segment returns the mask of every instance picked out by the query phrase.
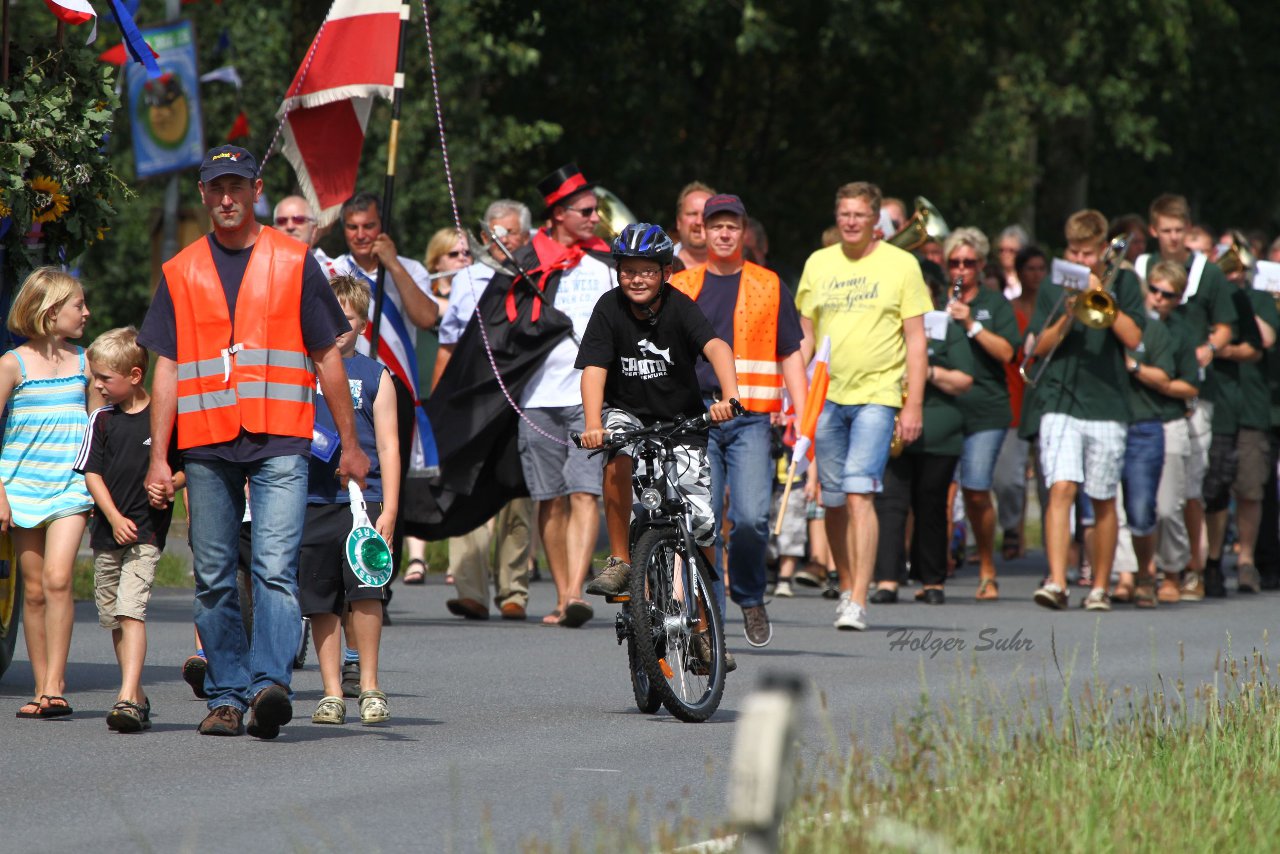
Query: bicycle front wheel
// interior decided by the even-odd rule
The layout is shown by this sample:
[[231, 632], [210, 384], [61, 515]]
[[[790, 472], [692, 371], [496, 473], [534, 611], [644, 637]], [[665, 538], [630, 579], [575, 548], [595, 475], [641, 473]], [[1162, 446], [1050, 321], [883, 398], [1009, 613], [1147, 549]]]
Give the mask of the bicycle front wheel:
[[674, 528], [656, 528], [643, 533], [632, 550], [631, 605], [637, 654], [668, 711], [685, 722], [704, 722], [717, 710], [722, 695], [726, 671], [723, 626], [702, 561], [696, 558], [692, 573], [686, 573], [680, 533]]

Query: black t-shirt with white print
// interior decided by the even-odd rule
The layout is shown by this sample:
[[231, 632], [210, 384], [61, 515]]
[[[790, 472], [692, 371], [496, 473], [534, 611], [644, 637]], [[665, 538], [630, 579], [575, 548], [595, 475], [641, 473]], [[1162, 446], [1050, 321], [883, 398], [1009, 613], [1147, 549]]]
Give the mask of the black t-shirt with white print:
[[696, 364], [706, 343], [717, 337], [713, 328], [695, 302], [667, 285], [655, 323], [635, 317], [621, 288], [615, 288], [601, 296], [594, 309], [582, 339], [575, 367], [581, 369], [592, 366], [608, 370], [604, 395], [605, 407], [626, 410], [646, 424], [701, 414], [705, 409], [699, 389]]

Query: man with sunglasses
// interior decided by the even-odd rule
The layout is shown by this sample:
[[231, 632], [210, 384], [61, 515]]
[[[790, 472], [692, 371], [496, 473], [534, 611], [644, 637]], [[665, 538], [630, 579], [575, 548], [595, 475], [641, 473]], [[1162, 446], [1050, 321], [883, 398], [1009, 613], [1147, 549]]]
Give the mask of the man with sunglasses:
[[319, 236], [316, 219], [307, 200], [301, 196], [291, 195], [280, 200], [275, 207], [273, 217], [275, 227], [291, 237], [313, 247]]
[[[518, 449], [526, 485], [537, 506], [537, 523], [557, 593], [557, 607], [542, 622], [577, 628], [593, 616], [592, 608], [581, 597], [596, 538], [602, 481], [600, 463], [568, 441], [568, 434], [585, 430], [580, 371], [574, 367], [580, 341], [597, 300], [613, 286], [613, 260], [608, 246], [595, 232], [600, 219], [594, 188], [575, 164], [565, 164], [537, 183], [544, 200], [543, 217], [549, 225], [535, 233], [530, 244], [516, 254], [521, 266], [532, 275], [545, 298], [530, 303], [533, 322], [549, 308], [570, 319], [573, 333], [560, 339], [543, 360], [517, 401], [527, 416], [518, 423]], [[495, 276], [493, 285], [499, 285], [505, 277]], [[543, 433], [556, 437], [560, 442], [547, 439]]]

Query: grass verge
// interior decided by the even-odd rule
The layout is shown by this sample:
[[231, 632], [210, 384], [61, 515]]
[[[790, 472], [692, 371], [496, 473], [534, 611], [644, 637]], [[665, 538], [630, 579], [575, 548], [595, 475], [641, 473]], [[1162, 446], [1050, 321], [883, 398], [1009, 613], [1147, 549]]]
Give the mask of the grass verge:
[[1227, 657], [1212, 681], [1189, 690], [1182, 679], [1155, 678], [1156, 688], [1143, 694], [1127, 685], [1114, 690], [1095, 677], [1074, 691], [1070, 679], [1034, 682], [1011, 700], [973, 678], [945, 704], [923, 691], [915, 707], [896, 722], [892, 749], [887, 756], [871, 757], [855, 747], [848, 762], [810, 788], [788, 825], [784, 850], [812, 852], [900, 850], [1035, 852], [1274, 850], [1280, 819], [1272, 794], [1280, 783], [1280, 688], [1260, 651], [1241, 661]]
[[[830, 745], [814, 767], [797, 769], [804, 784], [782, 828], [781, 851], [811, 854], [882, 851], [953, 852], [1127, 852], [1275, 851], [1280, 832], [1280, 811], [1274, 797], [1280, 780], [1280, 676], [1257, 650], [1243, 660], [1224, 655], [1210, 682], [1194, 686], [1156, 675], [1148, 692], [1091, 679], [1074, 685], [1069, 672], [1023, 681], [1010, 693], [997, 691], [974, 666], [959, 665], [950, 690], [936, 694], [923, 685], [915, 702], [895, 719], [891, 747], [875, 754], [865, 751], [855, 737], [847, 754], [830, 728]], [[684, 813], [681, 799], [662, 805], [648, 798], [630, 804], [625, 815], [594, 822], [594, 831], [571, 834], [570, 851], [670, 851], [707, 852], [736, 850], [731, 829], [713, 827]], [[549, 852], [563, 847], [529, 840], [525, 851]], [[705, 783], [724, 789], [722, 773]], [[689, 845], [700, 838], [716, 842]]]

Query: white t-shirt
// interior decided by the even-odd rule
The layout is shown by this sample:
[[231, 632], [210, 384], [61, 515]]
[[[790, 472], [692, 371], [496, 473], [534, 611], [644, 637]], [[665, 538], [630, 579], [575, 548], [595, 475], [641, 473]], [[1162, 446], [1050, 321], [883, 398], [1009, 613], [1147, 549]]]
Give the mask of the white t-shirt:
[[[581, 405], [580, 371], [574, 368], [579, 346], [567, 335], [550, 353], [534, 375], [524, 391], [520, 403], [521, 407], [559, 407]], [[581, 339], [595, 305], [602, 294], [614, 286], [612, 268], [587, 254], [579, 264], [561, 276], [553, 302], [554, 307], [567, 315], [572, 321], [575, 334]]]

